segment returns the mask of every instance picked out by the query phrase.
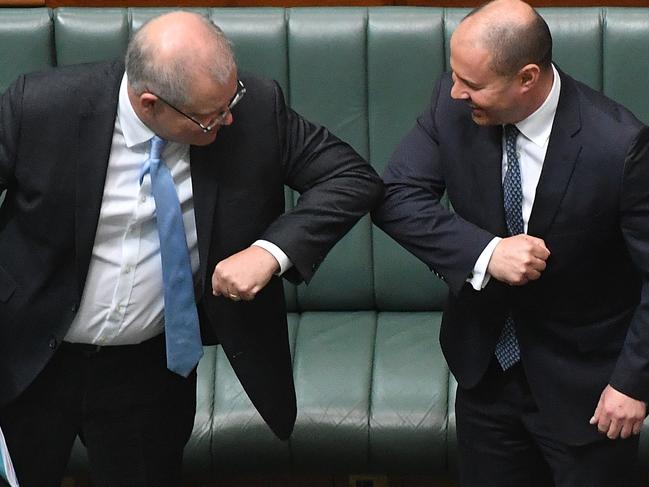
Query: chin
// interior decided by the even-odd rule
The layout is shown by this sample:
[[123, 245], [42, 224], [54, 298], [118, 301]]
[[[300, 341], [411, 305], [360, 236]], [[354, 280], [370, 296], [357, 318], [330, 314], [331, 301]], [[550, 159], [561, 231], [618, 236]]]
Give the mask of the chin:
[[213, 143], [217, 136], [218, 130], [213, 130], [210, 132], [201, 134], [195, 137], [190, 142], [191, 145], [200, 146], [205, 146]]
[[488, 114], [481, 110], [478, 111], [474, 110], [471, 114], [472, 119], [477, 125], [482, 126], [492, 126], [499, 125], [504, 123], [497, 118], [488, 115]]
[[488, 118], [483, 115], [478, 115], [472, 114], [472, 119], [477, 125], [484, 126], [492, 125], [488, 119]]

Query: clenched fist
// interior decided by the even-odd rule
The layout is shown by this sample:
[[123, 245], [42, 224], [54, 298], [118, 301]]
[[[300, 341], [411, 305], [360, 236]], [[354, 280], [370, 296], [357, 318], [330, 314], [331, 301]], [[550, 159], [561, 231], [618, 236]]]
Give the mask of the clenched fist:
[[252, 300], [261, 289], [268, 283], [271, 278], [279, 269], [279, 264], [269, 251], [254, 245], [229, 257], [218, 263], [215, 267], [212, 278], [212, 289], [215, 296], [221, 295], [226, 298], [234, 301], [245, 300]]
[[511, 285], [520, 286], [539, 278], [546, 267], [546, 262], [550, 254], [543, 240], [526, 234], [519, 234], [501, 240], [495, 248], [488, 265], [487, 271], [493, 278]]

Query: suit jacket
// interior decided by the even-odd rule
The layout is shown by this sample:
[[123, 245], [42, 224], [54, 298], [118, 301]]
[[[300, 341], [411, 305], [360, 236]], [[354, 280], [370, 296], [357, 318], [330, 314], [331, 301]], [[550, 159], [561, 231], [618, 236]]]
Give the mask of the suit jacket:
[[[482, 378], [492, 358], [507, 313], [514, 314], [522, 361], [533, 396], [557, 438], [577, 445], [599, 437], [595, 427], [588, 425], [606, 383], [633, 397], [647, 401], [649, 393], [649, 132], [628, 110], [561, 72], [561, 94], [528, 227], [528, 234], [544, 239], [551, 254], [541, 278], [521, 287], [510, 287], [492, 278], [484, 289], [476, 292], [466, 281], [483, 249], [494, 236], [507, 237], [503, 204], [501, 126], [479, 126], [472, 121], [467, 103], [450, 98], [451, 78], [446, 74], [436, 86], [431, 104], [393, 154], [385, 174], [386, 200], [373, 216], [376, 223], [446, 280], [450, 290], [439, 338], [447, 361], [462, 388], [473, 388]], [[439, 202], [446, 190], [453, 212]]]
[[[216, 263], [262, 238], [277, 244], [295, 264], [286, 277], [307, 283], [329, 250], [381, 196], [380, 179], [360, 156], [324, 128], [310, 123], [286, 107], [280, 88], [275, 82], [244, 76], [248, 94], [233, 111], [235, 123], [221, 129], [214, 143], [204, 147], [190, 147], [190, 157], [200, 265], [198, 280], [201, 327], [205, 344], [220, 342], [254, 405], [279, 438], [287, 438], [292, 430], [296, 412], [282, 283], [275, 276], [252, 302], [234, 302], [211, 295], [211, 276]], [[0, 403], [6, 403], [23, 391], [54, 354], [76, 313], [82, 295], [96, 231], [117, 108], [118, 90], [124, 70], [122, 62], [68, 67], [20, 77], [3, 96], [0, 103], [0, 189], [8, 189], [0, 215]], [[284, 188], [285, 183], [303, 194], [294, 209], [284, 213]]]

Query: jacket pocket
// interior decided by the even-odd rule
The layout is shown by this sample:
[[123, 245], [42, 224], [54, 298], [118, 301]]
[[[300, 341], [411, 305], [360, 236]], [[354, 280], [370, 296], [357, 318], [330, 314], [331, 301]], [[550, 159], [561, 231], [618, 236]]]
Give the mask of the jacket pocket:
[[586, 353], [603, 352], [601, 353], [612, 352], [619, 353], [624, 344], [629, 324], [634, 312], [633, 308], [615, 314], [615, 315], [587, 325], [579, 328], [579, 337], [578, 346], [580, 351]]

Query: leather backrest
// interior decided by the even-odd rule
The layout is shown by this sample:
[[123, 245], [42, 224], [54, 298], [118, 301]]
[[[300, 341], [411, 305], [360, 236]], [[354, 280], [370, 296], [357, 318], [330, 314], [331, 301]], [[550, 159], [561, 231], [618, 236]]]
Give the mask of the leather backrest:
[[[451, 34], [468, 8], [377, 7], [373, 8], [197, 8], [193, 10], [211, 18], [232, 40], [240, 69], [277, 79], [292, 107], [308, 118], [327, 125], [333, 132], [350, 143], [381, 172], [385, 166], [391, 151], [427, 104], [434, 80], [448, 67], [448, 44]], [[286, 284], [287, 303], [291, 311], [351, 309], [408, 310], [441, 310], [447, 289], [429, 270], [370, 224], [367, 216], [333, 249], [309, 287]], [[597, 8], [547, 8], [539, 10], [549, 23], [554, 39], [554, 60], [563, 70], [629, 106], [643, 121], [649, 121], [649, 110], [644, 87], [649, 86], [649, 52], [645, 47], [649, 38], [649, 9]], [[61, 8], [52, 10], [40, 9], [0, 9], [0, 90], [4, 90], [18, 74], [57, 65], [103, 60], [122, 56], [130, 36], [145, 20], [171, 9], [163, 8]], [[287, 190], [286, 199], [289, 208], [298, 196]]]

